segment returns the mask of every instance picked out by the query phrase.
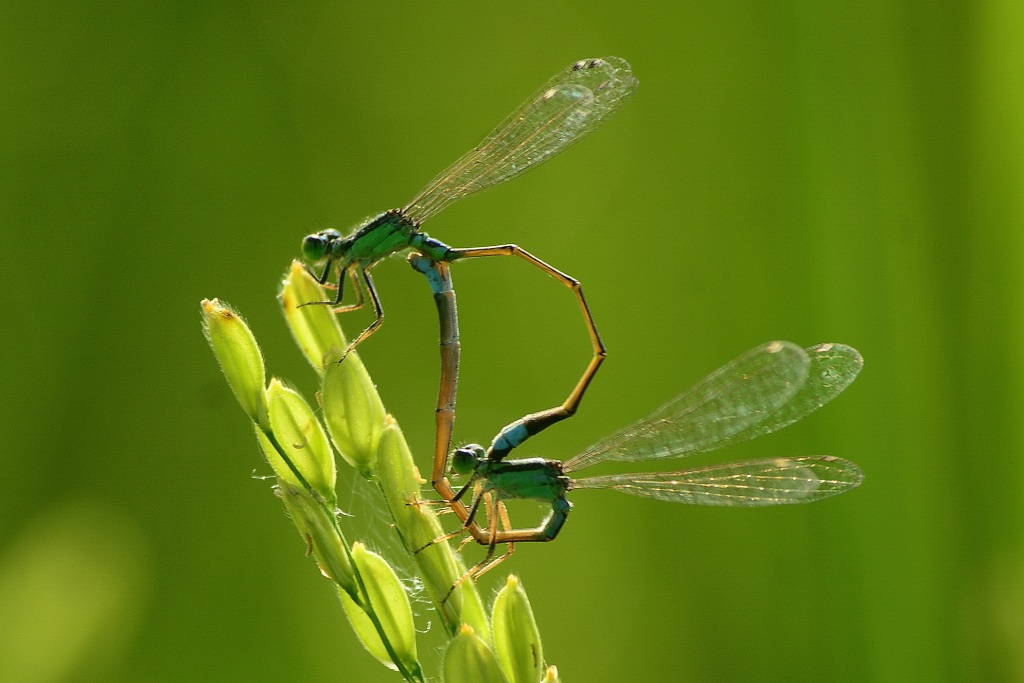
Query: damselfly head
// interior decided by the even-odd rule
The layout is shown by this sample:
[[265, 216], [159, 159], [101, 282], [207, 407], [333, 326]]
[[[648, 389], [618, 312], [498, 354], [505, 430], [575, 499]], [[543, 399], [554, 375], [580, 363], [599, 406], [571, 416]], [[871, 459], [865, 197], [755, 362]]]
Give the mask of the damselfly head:
[[341, 238], [341, 234], [337, 231], [332, 229], [328, 229], [307, 236], [303, 239], [302, 246], [302, 254], [305, 259], [313, 263], [320, 261], [328, 255], [332, 250], [332, 245]]
[[451, 467], [452, 471], [457, 474], [464, 475], [474, 472], [478, 466], [486, 458], [486, 450], [481, 446], [477, 444], [469, 444], [455, 450], [452, 456]]

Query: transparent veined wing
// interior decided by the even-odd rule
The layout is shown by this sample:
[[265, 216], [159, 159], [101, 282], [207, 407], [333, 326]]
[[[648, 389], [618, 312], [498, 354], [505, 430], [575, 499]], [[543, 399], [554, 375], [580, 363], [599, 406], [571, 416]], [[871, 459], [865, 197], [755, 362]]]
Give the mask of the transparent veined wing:
[[837, 343], [824, 343], [805, 348], [811, 362], [805, 383], [780, 409], [729, 439], [728, 444], [738, 443], [771, 433], [802, 419], [827, 403], [844, 391], [856, 378], [863, 367], [863, 359], [860, 353], [852, 347]]
[[643, 419], [598, 442], [564, 463], [565, 472], [572, 472], [606, 460], [629, 461], [670, 458], [712, 450], [735, 435], [779, 410], [806, 382], [811, 361], [804, 349], [791, 342], [774, 341], [752, 349], [714, 372]]
[[863, 362], [857, 350], [840, 344], [823, 344], [802, 349], [791, 342], [771, 342], [752, 350], [713, 373], [642, 420], [593, 445], [565, 463], [565, 472], [576, 471], [607, 460], [632, 461], [680, 457], [710, 451], [775, 431], [798, 420], [822, 406], [844, 390], [858, 374]]
[[612, 489], [633, 495], [671, 502], [711, 506], [755, 507], [807, 503], [833, 496], [858, 486], [864, 478], [860, 470], [853, 462], [829, 456], [809, 456], [805, 457], [757, 460], [678, 472], [661, 472], [649, 474], [629, 474], [591, 477], [572, 481], [569, 489]]
[[627, 62], [621, 58], [611, 56], [603, 58], [580, 60], [553, 77], [496, 128], [476, 147], [432, 180], [403, 210], [405, 216], [421, 224], [455, 200], [507, 180], [547, 160], [591, 132], [627, 101], [638, 85]]

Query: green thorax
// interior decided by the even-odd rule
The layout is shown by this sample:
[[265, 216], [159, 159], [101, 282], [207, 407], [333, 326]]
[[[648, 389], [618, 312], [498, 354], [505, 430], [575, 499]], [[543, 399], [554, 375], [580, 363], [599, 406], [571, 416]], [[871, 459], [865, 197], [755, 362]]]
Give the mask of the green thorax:
[[563, 475], [560, 462], [541, 458], [524, 459], [483, 463], [477, 472], [485, 482], [485, 490], [495, 490], [501, 498], [534, 499], [548, 501], [563, 497], [569, 486], [570, 479]]
[[348, 237], [335, 243], [333, 257], [343, 260], [345, 264], [358, 263], [364, 266], [369, 266], [388, 256], [406, 249], [417, 249], [436, 261], [446, 260], [450, 248], [419, 231], [416, 223], [404, 216], [400, 210], [395, 209], [383, 213], [369, 221]]

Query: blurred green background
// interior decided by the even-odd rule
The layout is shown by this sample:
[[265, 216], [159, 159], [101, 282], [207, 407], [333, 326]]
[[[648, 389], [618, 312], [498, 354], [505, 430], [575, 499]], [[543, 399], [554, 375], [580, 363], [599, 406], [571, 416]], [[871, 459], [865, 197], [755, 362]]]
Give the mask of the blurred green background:
[[[5, 668], [18, 681], [398, 681], [363, 652], [269, 487], [251, 432], [200, 334], [199, 300], [218, 296], [241, 309], [262, 342], [270, 370], [310, 392], [314, 377], [293, 346], [275, 302], [276, 285], [305, 233], [326, 227], [346, 230], [370, 214], [402, 204], [554, 72], [578, 58], [615, 54], [629, 59], [642, 85], [630, 104], [595, 135], [532, 174], [451, 207], [427, 231], [457, 247], [515, 241], [582, 280], [611, 355], [576, 418], [531, 442], [525, 454], [563, 458], [650, 410], [721, 364], [765, 340], [840, 341], [861, 349], [867, 368], [844, 396], [800, 425], [694, 464], [759, 456], [829, 453], [853, 459], [867, 475], [860, 490], [816, 505], [764, 510], [695, 509], [602, 492], [578, 492], [569, 525], [555, 544], [525, 546], [481, 585], [488, 596], [510, 570], [520, 575], [534, 604], [547, 655], [567, 681], [1024, 681], [1024, 403], [1024, 6], [1017, 0], [962, 2], [591, 2], [431, 3], [0, 3], [0, 275], [3, 279], [3, 400], [0, 514], [0, 640]], [[590, 348], [570, 293], [524, 264], [498, 259], [456, 265], [464, 354], [456, 439], [485, 442], [512, 418], [560, 402], [587, 360]], [[374, 271], [389, 317], [361, 353], [424, 471], [429, 469], [437, 375], [437, 319], [425, 286], [399, 258]], [[434, 671], [440, 652], [423, 655]]]

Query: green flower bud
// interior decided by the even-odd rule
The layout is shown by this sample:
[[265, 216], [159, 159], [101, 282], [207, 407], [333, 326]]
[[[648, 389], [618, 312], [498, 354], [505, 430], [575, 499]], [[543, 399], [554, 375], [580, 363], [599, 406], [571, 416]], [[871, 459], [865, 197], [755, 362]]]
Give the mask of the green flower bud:
[[264, 390], [266, 382], [264, 360], [252, 332], [236, 311], [215, 299], [201, 301], [204, 333], [218, 361], [230, 387], [249, 417], [264, 429], [269, 428], [268, 413]]
[[308, 303], [328, 300], [329, 296], [324, 290], [306, 271], [298, 261], [292, 263], [288, 275], [282, 284], [279, 298], [286, 320], [299, 347], [313, 367], [320, 372], [329, 364], [336, 361], [348, 345], [330, 305], [303, 305]]
[[300, 534], [306, 541], [314, 556], [322, 574], [336, 583], [345, 592], [352, 595], [359, 595], [353, 567], [342, 538], [324, 506], [317, 501], [302, 487], [279, 477], [277, 490]]
[[495, 599], [492, 615], [494, 646], [501, 669], [509, 683], [535, 683], [540, 680], [543, 672], [543, 653], [539, 631], [526, 593], [516, 575], [509, 575], [505, 586], [500, 590]]
[[[266, 392], [269, 409], [270, 424], [277, 448], [281, 450], [301, 477], [333, 507], [336, 499], [334, 490], [336, 474], [334, 458], [325, 433], [311, 408], [298, 393], [284, 385], [276, 378], [271, 380]], [[289, 481], [295, 481], [296, 477], [291, 467], [285, 467], [284, 471], [279, 470], [280, 461], [267, 457], [278, 475]]]
[[326, 424], [332, 440], [343, 458], [363, 476], [369, 478], [373, 476], [378, 445], [386, 418], [386, 412], [379, 396], [363, 365], [355, 354], [351, 354], [341, 363], [331, 363], [325, 371], [321, 391], [321, 398]]
[[445, 655], [444, 668], [444, 679], [446, 683], [507, 683], [502, 675], [495, 655], [485, 642], [477, 636], [469, 625], [463, 625], [458, 633], [449, 644]]
[[366, 611], [372, 610], [388, 639], [393, 651], [407, 670], [419, 672], [420, 666], [417, 657], [414, 622], [410, 602], [404, 588], [393, 569], [381, 556], [366, 549], [362, 543], [354, 543], [352, 549], [352, 558], [359, 572], [366, 590], [367, 605], [365, 610], [344, 593], [340, 594], [347, 615], [360, 640], [369, 653], [390, 668], [397, 669], [381, 639], [380, 635]]
[[359, 641], [370, 655], [387, 667], [393, 670], [399, 669], [392, 661], [373, 623], [367, 614], [351, 596], [343, 590], [339, 589], [338, 593], [348, 620]]
[[392, 417], [388, 416], [378, 447], [378, 481], [385, 495], [393, 519], [411, 546], [421, 541], [423, 545], [436, 536], [428, 538], [408, 538], [409, 523], [415, 515], [417, 507], [408, 504], [419, 499], [421, 484], [407, 443], [401, 430]]

